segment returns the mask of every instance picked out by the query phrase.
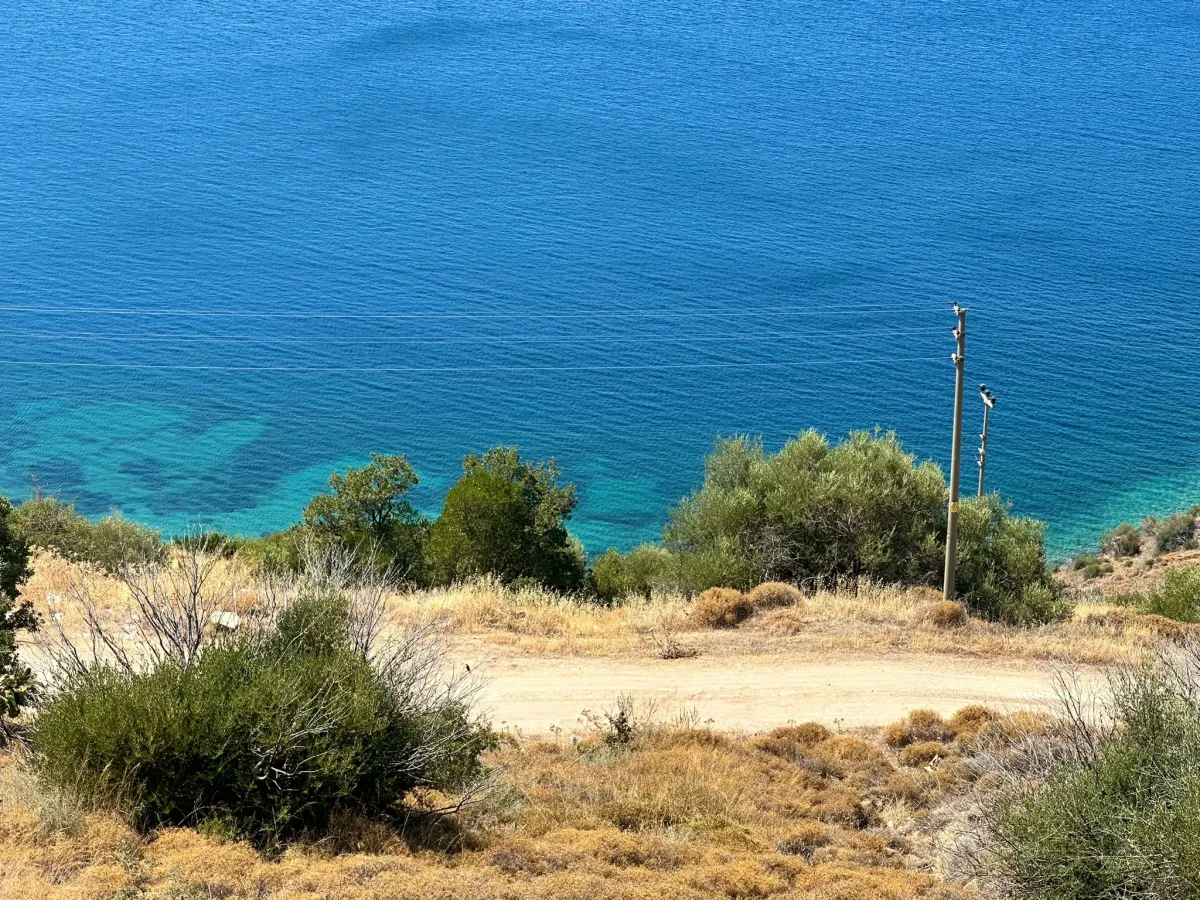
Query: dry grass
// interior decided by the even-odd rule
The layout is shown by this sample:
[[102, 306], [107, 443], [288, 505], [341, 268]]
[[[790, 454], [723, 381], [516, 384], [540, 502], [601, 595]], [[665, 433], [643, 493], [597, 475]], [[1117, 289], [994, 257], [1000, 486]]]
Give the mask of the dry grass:
[[[233, 900], [460, 898], [763, 898], [964, 900], [974, 892], [936, 879], [932, 835], [944, 806], [974, 787], [970, 768], [961, 763], [986, 731], [994, 741], [1030, 733], [1032, 719], [972, 708], [940, 724], [946, 743], [908, 745], [903, 765], [878, 732], [836, 733], [811, 723], [753, 736], [724, 734], [697, 727], [644, 725], [627, 747], [594, 736], [583, 741], [510, 739], [490, 759], [503, 781], [490, 798], [447, 827], [400, 833], [370, 823], [343, 821], [329, 840], [266, 860], [247, 846], [178, 828], [140, 837], [112, 814], [88, 812], [42, 796], [21, 760], [0, 755], [0, 896], [59, 898], [227, 898]], [[904, 720], [932, 727], [923, 713]], [[422, 802], [439, 805], [445, 798], [430, 796]]]
[[[971, 619], [962, 624], [959, 613], [937, 612], [938, 594], [923, 587], [910, 590], [852, 582], [831, 590], [820, 590], [797, 605], [756, 611], [748, 598], [742, 611], [753, 612], [737, 629], [714, 630], [696, 622], [698, 604], [677, 596], [658, 596], [607, 607], [531, 589], [509, 590], [486, 578], [468, 585], [388, 596], [388, 620], [396, 626], [435, 615], [444, 618], [452, 634], [539, 656], [658, 656], [664, 629], [686, 651], [719, 656], [765, 653], [800, 654], [918, 652], [1104, 665], [1137, 660], [1188, 629], [1101, 603], [1080, 604], [1069, 621], [1035, 628], [1018, 628]], [[81, 580], [114, 618], [129, 604], [123, 587], [114, 579], [43, 553], [35, 561], [35, 573], [23, 591], [45, 615], [64, 615], [64, 625], [72, 626], [71, 594]], [[227, 577], [237, 584], [230, 601], [240, 613], [254, 612], [260, 592], [250, 574], [231, 564]]]

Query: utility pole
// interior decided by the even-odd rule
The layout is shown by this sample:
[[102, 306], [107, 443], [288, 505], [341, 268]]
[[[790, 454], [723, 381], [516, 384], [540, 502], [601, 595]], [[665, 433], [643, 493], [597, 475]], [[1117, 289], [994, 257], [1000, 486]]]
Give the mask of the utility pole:
[[966, 309], [955, 303], [953, 308], [958, 318], [958, 324], [953, 333], [957, 340], [957, 351], [951, 357], [956, 367], [955, 409], [947, 531], [947, 538], [943, 594], [944, 600], [951, 601], [955, 599], [955, 576], [959, 504], [964, 381], [966, 341]]
[[978, 459], [979, 472], [978, 495], [981, 499], [985, 493], [985, 481], [988, 437], [989, 415], [996, 402], [995, 396], [985, 385], [980, 384], [980, 393], [984, 406], [984, 415]]

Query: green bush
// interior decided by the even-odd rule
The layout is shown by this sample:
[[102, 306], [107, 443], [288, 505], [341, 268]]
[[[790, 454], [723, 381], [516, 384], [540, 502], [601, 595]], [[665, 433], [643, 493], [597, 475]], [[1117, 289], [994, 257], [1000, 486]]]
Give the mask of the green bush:
[[1140, 606], [1140, 612], [1159, 615], [1178, 621], [1194, 623], [1200, 622], [1200, 568], [1192, 567], [1171, 567], [1166, 573], [1163, 585], [1156, 591], [1148, 594]]
[[1179, 898], [1200, 896], [1200, 709], [1195, 685], [1184, 670], [1146, 667], [1116, 681], [1111, 714], [1117, 726], [1098, 736], [1077, 727], [1069, 754], [1040, 782], [1020, 781], [1023, 786], [1001, 795], [989, 812], [990, 875], [1000, 877], [1004, 896], [1044, 900], [1093, 900], [1097, 898]]
[[[28, 602], [18, 602], [18, 587], [28, 576], [28, 547], [11, 526], [14, 512], [8, 500], [0, 495], [0, 718], [16, 716], [22, 708], [30, 704], [34, 698], [35, 683], [30, 669], [21, 662], [16, 649], [16, 632], [24, 630], [35, 630], [37, 620]], [[0, 727], [0, 738], [4, 733]]]
[[1171, 516], [1155, 524], [1153, 533], [1155, 537], [1157, 552], [1161, 554], [1194, 547], [1195, 527], [1195, 517], [1189, 514], [1184, 513]]
[[[929, 461], [918, 465], [892, 434], [857, 432], [834, 447], [812, 430], [787, 443], [776, 456], [765, 453], [760, 442], [741, 438], [720, 440], [706, 462], [704, 485], [672, 510], [663, 543], [677, 561], [678, 587], [689, 594], [714, 586], [745, 588], [769, 579], [793, 583], [863, 576], [886, 583], [941, 585], [945, 544], [946, 484], [938, 468]], [[1046, 621], [1062, 614], [1061, 591], [1046, 574], [1043, 525], [1033, 520], [1016, 518], [995, 495], [961, 503], [957, 590], [964, 603], [976, 614], [1015, 623]]]
[[650, 598], [655, 590], [675, 585], [678, 580], [676, 573], [676, 562], [668, 551], [656, 545], [648, 544], [639, 547], [627, 554], [621, 554], [614, 549], [608, 550], [594, 561], [590, 574], [590, 587], [593, 594], [602, 601], [609, 603], [631, 597]]
[[458, 702], [421, 700], [424, 674], [374, 668], [349, 637], [347, 607], [338, 595], [316, 593], [302, 598], [281, 615], [275, 631], [206, 650], [190, 667], [171, 661], [146, 674], [98, 667], [77, 674], [39, 714], [32, 742], [41, 776], [57, 787], [79, 793], [86, 802], [118, 805], [140, 828], [214, 823], [263, 847], [306, 834], [320, 834], [336, 811], [346, 810], [379, 818], [401, 815], [404, 795], [421, 784], [451, 789], [480, 773], [480, 753], [494, 744], [492, 733], [474, 724]]
[[1139, 529], [1127, 522], [1118, 526], [1106, 534], [1102, 539], [1101, 545], [1105, 552], [1110, 553], [1116, 557], [1124, 557], [1137, 556], [1141, 551], [1142, 535]]
[[580, 590], [584, 586], [585, 560], [582, 546], [569, 534], [566, 524], [578, 502], [572, 485], [559, 486], [560, 473], [553, 460], [535, 465], [521, 459], [516, 447], [494, 447], [482, 456], [470, 453], [463, 462], [464, 474], [447, 494], [442, 512], [429, 531], [428, 551], [433, 577], [438, 583], [447, 584], [489, 574], [507, 584], [528, 578], [550, 589], [567, 592]]
[[238, 556], [251, 562], [266, 572], [273, 573], [297, 572], [303, 567], [302, 548], [311, 535], [307, 528], [301, 524], [283, 531], [270, 533], [261, 537], [243, 538], [235, 538], [236, 552]]
[[790, 441], [776, 455], [765, 454], [760, 441], [741, 438], [719, 440], [706, 462], [704, 485], [672, 510], [663, 543], [680, 558], [683, 573], [693, 590], [721, 583], [744, 588], [769, 579], [796, 583], [811, 577], [868, 576], [885, 582], [931, 582], [940, 572], [939, 528], [944, 530], [946, 487], [940, 471], [930, 462], [917, 465], [892, 434], [856, 432], [835, 447], [813, 430]]
[[1070, 612], [1061, 588], [1048, 574], [1044, 543], [1044, 524], [1035, 520], [1012, 517], [1009, 507], [995, 494], [963, 502], [960, 507], [956, 585], [958, 597], [973, 614], [1011, 624], [1030, 625], [1059, 619]]
[[94, 523], [77, 512], [72, 504], [62, 502], [56, 498], [39, 496], [22, 503], [12, 514], [12, 529], [30, 546], [53, 550], [66, 559], [94, 564], [113, 574], [126, 564], [161, 558], [164, 551], [164, 544], [158, 532], [115, 515], [107, 516]]

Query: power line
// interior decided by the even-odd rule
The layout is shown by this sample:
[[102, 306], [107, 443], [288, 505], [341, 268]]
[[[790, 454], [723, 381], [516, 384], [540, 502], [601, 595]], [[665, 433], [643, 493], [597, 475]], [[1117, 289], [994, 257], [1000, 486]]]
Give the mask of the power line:
[[607, 312], [579, 310], [559, 313], [433, 313], [318, 313], [296, 312], [259, 312], [79, 307], [0, 306], [0, 312], [25, 312], [43, 314], [67, 314], [207, 318], [304, 319], [391, 319], [402, 320], [439, 319], [458, 320], [487, 319], [536, 320], [582, 318], [734, 318], [770, 315], [800, 316], [807, 315], [825, 316], [859, 314], [863, 312], [897, 312], [928, 311], [927, 307], [867, 306], [849, 306], [842, 304], [836, 309], [796, 309], [792, 307], [770, 307], [757, 309], [664, 311], [648, 310], [611, 311]]
[[296, 373], [455, 373], [609, 371], [646, 371], [714, 369], [785, 368], [804, 368], [834, 365], [916, 362], [942, 360], [941, 356], [897, 358], [882, 357], [871, 359], [848, 360], [839, 358], [820, 361], [808, 360], [801, 362], [650, 364], [638, 365], [530, 366], [396, 367], [249, 366], [195, 365], [124, 363], [100, 363], [73, 361], [9, 360], [0, 358], [0, 365], [17, 367], [107, 369], [177, 371], [273, 372]]
[[944, 328], [919, 329], [869, 332], [851, 332], [828, 330], [797, 332], [760, 332], [725, 334], [627, 336], [621, 335], [572, 335], [557, 337], [510, 335], [484, 335], [442, 338], [410, 337], [346, 338], [316, 336], [300, 338], [258, 338], [207, 336], [192, 337], [160, 334], [142, 336], [105, 333], [74, 333], [70, 334], [15, 332], [0, 332], [0, 337], [57, 340], [73, 340], [100, 343], [157, 343], [255, 345], [298, 345], [321, 344], [356, 345], [415, 344], [505, 343], [522, 344], [545, 344], [618, 342], [622, 343], [685, 342], [716, 342], [776, 339], [814, 338], [836, 336], [861, 337], [910, 336], [944, 332]]

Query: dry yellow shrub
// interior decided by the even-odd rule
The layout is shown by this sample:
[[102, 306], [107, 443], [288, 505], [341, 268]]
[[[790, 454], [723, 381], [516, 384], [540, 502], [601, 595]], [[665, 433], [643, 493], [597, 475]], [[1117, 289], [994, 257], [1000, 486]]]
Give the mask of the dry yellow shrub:
[[265, 859], [247, 846], [175, 828], [144, 839], [110, 816], [84, 815], [48, 826], [32, 808], [38, 801], [1, 754], [0, 896], [77, 900], [139, 896], [147, 899], [219, 897], [231, 900], [471, 900], [565, 898], [572, 900], [658, 900], [669, 897], [721, 900], [738, 897], [852, 898], [869, 897], [939, 900], [963, 896], [929, 875], [908, 869], [879, 811], [881, 798], [929, 807], [943, 795], [942, 766], [933, 772], [899, 769], [873, 742], [808, 723], [750, 738], [695, 728], [651, 727], [625, 749], [543, 740], [510, 741], [489, 759], [505, 773], [506, 791], [463, 814], [461, 850], [452, 854], [409, 849], [398, 835], [360, 821], [338, 822], [331, 837], [311, 846], [292, 847], [280, 859]]
[[958, 740], [970, 740], [984, 732], [995, 717], [993, 713], [985, 707], [980, 705], [969, 705], [956, 711], [947, 722], [947, 726], [954, 732]]
[[924, 585], [919, 585], [909, 589], [909, 596], [918, 604], [941, 602], [944, 599], [943, 592], [934, 588]]
[[918, 612], [919, 621], [938, 629], [952, 629], [964, 627], [968, 623], [969, 617], [966, 609], [960, 602], [940, 600], [919, 607]]
[[778, 607], [795, 607], [803, 605], [803, 593], [793, 585], [782, 582], [765, 582], [754, 588], [749, 594], [749, 598], [754, 607], [759, 610], [770, 609]]
[[919, 767], [928, 765], [936, 761], [944, 760], [952, 755], [952, 751], [944, 744], [938, 741], [927, 741], [911, 744], [903, 749], [899, 756], [901, 764], [908, 767]]
[[755, 738], [755, 746], [764, 751], [776, 756], [795, 759], [802, 757], [815, 746], [829, 738], [830, 734], [826, 728], [818, 723], [805, 723], [800, 725], [777, 728], [765, 735]]
[[750, 601], [742, 592], [728, 588], [709, 588], [700, 594], [695, 601], [693, 616], [698, 623], [711, 628], [733, 628], [749, 617], [755, 610]]
[[813, 821], [802, 821], [793, 827], [777, 842], [776, 847], [780, 852], [801, 857], [810, 860], [814, 851], [827, 846], [834, 840], [834, 830], [821, 822]]

